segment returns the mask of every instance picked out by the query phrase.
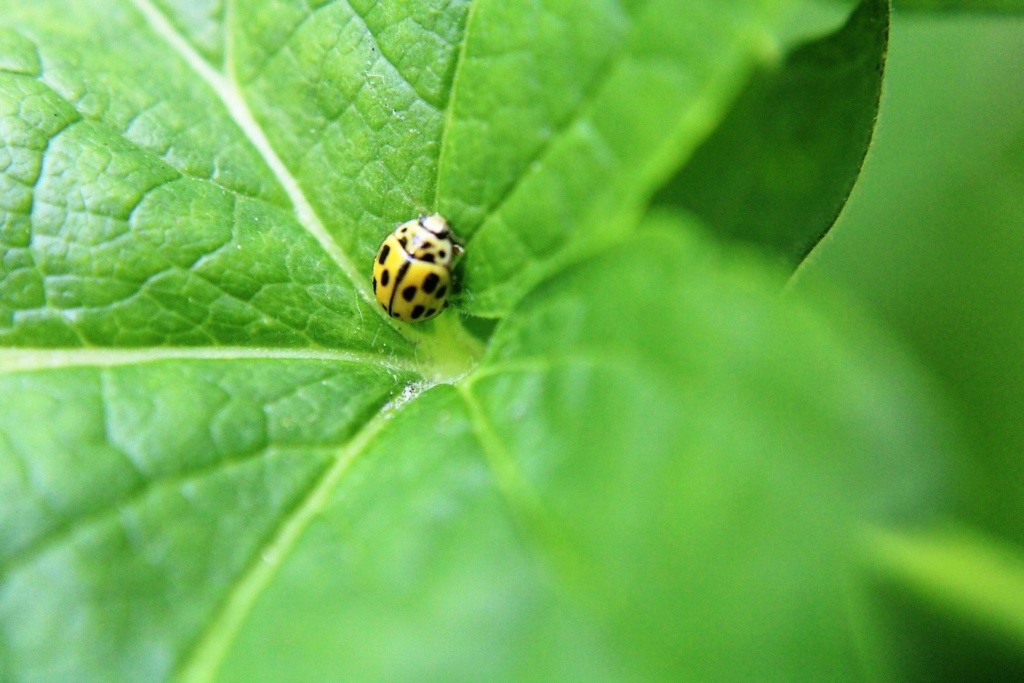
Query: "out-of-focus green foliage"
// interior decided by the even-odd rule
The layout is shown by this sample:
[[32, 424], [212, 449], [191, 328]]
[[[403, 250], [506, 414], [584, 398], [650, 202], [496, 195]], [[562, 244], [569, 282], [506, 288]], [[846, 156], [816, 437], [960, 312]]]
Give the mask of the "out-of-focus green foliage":
[[1019, 352], [1024, 333], [1024, 152], [1024, 25], [1020, 20], [906, 20], [903, 32], [894, 35], [892, 52], [898, 66], [890, 71], [877, 142], [861, 183], [835, 231], [802, 271], [797, 283], [808, 288], [821, 277], [835, 278], [847, 284], [918, 351], [957, 401], [975, 445], [975, 458], [961, 474], [962, 510], [974, 522], [1024, 544], [1024, 458], [1024, 421], [1015, 418], [1024, 413], [1024, 355]]
[[[1024, 628], [1000, 616], [1018, 600], [1024, 580], [1024, 350], [1024, 24], [1020, 19], [896, 17], [886, 89], [875, 145], [861, 180], [836, 228], [798, 275], [796, 289], [809, 291], [826, 280], [843, 283], [910, 345], [956, 403], [971, 449], [957, 470], [955, 518], [973, 530], [965, 533], [928, 539], [925, 553], [915, 558], [916, 540], [897, 553], [887, 552], [885, 565], [899, 577], [900, 589], [916, 597], [896, 613], [904, 621], [913, 613], [913, 634], [892, 639], [905, 642], [904, 660], [919, 678], [1014, 680], [1024, 676]], [[988, 582], [995, 566], [1003, 579]]]
[[1024, 13], [1024, 3], [1020, 0], [895, 0], [894, 4], [897, 10], [913, 10], [970, 13], [996, 13], [1017, 14]]
[[889, 9], [886, 1], [863, 2], [840, 31], [809, 41], [794, 49], [782, 63], [756, 74], [725, 120], [654, 200], [695, 212], [708, 227], [723, 237], [755, 244], [791, 266], [800, 262], [832, 225], [856, 180], [874, 128], [888, 42]]
[[[942, 61], [910, 40], [896, 47], [877, 149], [848, 214], [784, 294], [792, 266], [829, 226], [858, 171], [877, 107], [881, 63], [888, 44], [888, 2], [864, 0], [839, 32], [846, 6], [815, 1], [416, 0], [404, 3], [180, 0], [0, 2], [0, 681], [59, 681], [893, 680], [934, 674], [933, 657], [962, 632], [980, 646], [951, 660], [962, 671], [1005, 672], [1024, 649], [1019, 605], [1021, 491], [1020, 362], [1020, 276], [1022, 108], [993, 65], [955, 97], [929, 99], [972, 62]], [[396, 222], [439, 209], [468, 242], [452, 309], [433, 323], [406, 326], [383, 316], [366, 280], [377, 244]], [[1019, 48], [995, 21], [974, 39], [1011, 61]], [[953, 45], [971, 45], [958, 20], [935, 30]], [[664, 184], [682, 177], [688, 201]]]

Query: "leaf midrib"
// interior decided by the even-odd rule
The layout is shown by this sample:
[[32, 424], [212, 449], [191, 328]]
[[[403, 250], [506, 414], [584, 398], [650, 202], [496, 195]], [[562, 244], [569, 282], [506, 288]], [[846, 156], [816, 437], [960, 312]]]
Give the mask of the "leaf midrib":
[[[213, 675], [251, 609], [311, 521], [315, 518], [354, 461], [363, 453], [401, 407], [435, 385], [426, 383], [408, 387], [354, 434], [337, 452], [330, 465], [307, 492], [300, 497], [297, 507], [282, 517], [279, 525], [253, 557], [176, 667], [176, 677], [185, 680], [206, 680]], [[289, 198], [298, 221], [342, 271], [360, 297], [401, 335], [413, 342], [420, 334], [398, 326], [378, 309], [365, 279], [327, 230], [295, 178], [282, 161], [251, 112], [234, 75], [233, 54], [230, 26], [231, 2], [227, 6], [224, 72], [217, 71], [188, 42], [150, 0], [128, 0], [151, 30], [202, 79], [223, 104], [225, 110], [269, 168]], [[191, 347], [187, 348], [11, 350], [0, 353], [0, 374], [48, 369], [93, 366], [106, 367], [171, 360], [245, 360], [250, 359], [325, 360], [371, 364], [423, 375], [421, 365], [373, 354], [346, 351], [299, 349], [265, 349], [237, 347]], [[59, 542], [75, 524], [47, 536], [43, 548]], [[108, 509], [90, 516], [95, 519], [110, 513]], [[28, 554], [41, 548], [34, 544]]]
[[354, 463], [368, 448], [374, 439], [402, 408], [436, 385], [431, 384], [417, 387], [401, 395], [386, 406], [340, 449], [334, 461], [301, 499], [296, 508], [283, 518], [230, 591], [204, 631], [199, 635], [189, 653], [181, 659], [175, 671], [174, 680], [184, 682], [208, 681], [212, 679], [256, 602], [315, 517], [323, 510], [331, 495]]
[[395, 357], [387, 357], [376, 354], [342, 350], [327, 350], [298, 348], [204, 347], [150, 347], [135, 349], [97, 348], [63, 349], [0, 349], [0, 375], [42, 370], [87, 367], [110, 367], [151, 363], [170, 360], [193, 361], [215, 360], [222, 361], [272, 360], [325, 361], [361, 364], [422, 376], [422, 369], [418, 363]]
[[468, 43], [468, 39], [476, 13], [477, 8], [483, 0], [476, 0], [471, 3], [467, 11], [463, 36], [456, 58], [456, 62], [452, 74], [452, 79], [445, 108], [439, 145], [438, 157], [435, 178], [435, 187], [433, 205], [435, 212], [440, 210], [441, 185], [442, 171], [448, 144], [448, 137], [454, 118], [454, 110]]
[[142, 16], [146, 23], [207, 85], [223, 104], [228, 114], [263, 160], [288, 196], [299, 224], [311, 235], [352, 284], [359, 295], [380, 318], [404, 337], [412, 341], [415, 334], [394, 324], [391, 319], [380, 311], [364, 277], [328, 231], [294, 176], [283, 162], [252, 113], [234, 74], [233, 43], [231, 36], [230, 22], [233, 15], [232, 3], [228, 1], [225, 20], [225, 72], [218, 72], [198, 53], [178, 31], [164, 14], [148, 0], [127, 0]]

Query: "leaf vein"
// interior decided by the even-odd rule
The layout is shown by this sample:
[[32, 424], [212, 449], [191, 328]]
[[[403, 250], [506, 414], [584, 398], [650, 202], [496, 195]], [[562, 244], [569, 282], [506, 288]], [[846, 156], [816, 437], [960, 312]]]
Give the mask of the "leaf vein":
[[[480, 214], [485, 220], [500, 209], [530, 176], [530, 171], [539, 160], [546, 156], [555, 144], [575, 125], [583, 121], [584, 116], [594, 104], [603, 86], [609, 81], [620, 59], [624, 58], [639, 21], [635, 18], [636, 14], [641, 14], [646, 3], [635, 11], [631, 27], [622, 37], [620, 45], [611, 51], [595, 72], [583, 90], [578, 102], [562, 119], [554, 124], [552, 132], [522, 165], [523, 172], [519, 173], [506, 187]], [[470, 242], [480, 226], [472, 226], [471, 230], [474, 234], [469, 237]]]
[[512, 455], [495, 432], [492, 424], [469, 384], [457, 384], [457, 388], [467, 409], [474, 434], [482, 449], [488, 467], [494, 477], [501, 496], [508, 506], [525, 547], [532, 555], [537, 570], [551, 583], [557, 584], [568, 593], [578, 592], [578, 587], [595, 581], [568, 531], [545, 504], [521, 471]]
[[416, 387], [403, 393], [368, 422], [340, 449], [334, 461], [315, 482], [292, 511], [284, 517], [265, 545], [254, 555], [251, 562], [209, 622], [204, 632], [200, 634], [190, 653], [185, 656], [176, 668], [176, 681], [207, 681], [212, 679], [246, 618], [263, 592], [309, 525], [320, 513], [355, 461], [367, 450], [373, 439], [407, 403], [413, 400], [433, 386], [429, 384]]
[[102, 415], [103, 429], [103, 440], [119, 454], [132, 472], [139, 481], [146, 481], [147, 477], [143, 464], [137, 461], [130, 452], [116, 446], [115, 431], [112, 427], [110, 406], [113, 402], [113, 395], [110, 382], [111, 380], [108, 367], [98, 370], [99, 389], [100, 393], [99, 404]]
[[[7, 556], [0, 568], [0, 578], [8, 575], [19, 568], [28, 564], [35, 558], [71, 539], [77, 531], [101, 524], [127, 508], [133, 507], [155, 492], [196, 482], [237, 466], [242, 466], [262, 456], [272, 455], [273, 447], [266, 447], [253, 452], [248, 452], [219, 460], [208, 465], [156, 479], [146, 480], [117, 499], [107, 501], [101, 506], [59, 523], [26, 545]], [[287, 453], [289, 449], [276, 449], [276, 453]], [[133, 465], [133, 471], [141, 474], [137, 467]]]
[[[385, 323], [391, 325], [405, 337], [407, 333], [397, 326], [377, 305], [366, 280], [329, 232], [303, 191], [298, 181], [280, 157], [250, 109], [233, 70], [225, 74], [217, 71], [181, 36], [163, 13], [149, 0], [128, 0], [141, 13], [151, 29], [177, 53], [210, 88], [221, 101], [229, 115], [262, 158], [287, 194], [300, 224], [310, 234], [350, 281], [357, 292]], [[226, 64], [233, 64], [233, 56], [229, 50], [226, 57]], [[233, 19], [234, 13], [230, 12], [228, 17]], [[229, 41], [228, 48], [234, 48]]]
[[477, 8], [482, 0], [473, 0], [467, 12], [466, 23], [453, 72], [451, 86], [445, 108], [444, 117], [439, 145], [433, 208], [438, 211], [441, 191], [441, 174], [446, 153], [448, 136], [453, 121], [455, 104], [458, 92], [458, 87], [467, 49], [470, 34]]
[[278, 348], [219, 347], [151, 347], [139, 349], [93, 348], [77, 349], [0, 349], [0, 375], [42, 370], [84, 367], [112, 367], [159, 362], [168, 360], [219, 361], [276, 360], [313, 361], [326, 361], [366, 365], [419, 375], [420, 369], [416, 363], [396, 358], [352, 351]]
[[433, 109], [439, 109], [439, 105], [429, 99], [425, 94], [421, 93], [413, 83], [404, 75], [396, 62], [389, 57], [381, 44], [371, 29], [365, 16], [361, 15], [356, 9], [350, 0], [339, 0], [347, 6], [353, 17], [359, 20], [365, 30], [366, 35], [372, 40], [376, 52], [385, 63], [392, 68], [399, 78], [416, 96], [421, 101]]

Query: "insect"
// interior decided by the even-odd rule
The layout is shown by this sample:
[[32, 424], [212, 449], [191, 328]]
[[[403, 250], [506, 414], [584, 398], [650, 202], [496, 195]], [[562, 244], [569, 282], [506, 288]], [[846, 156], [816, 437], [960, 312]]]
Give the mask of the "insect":
[[421, 321], [436, 317], [447, 305], [452, 283], [452, 268], [463, 252], [463, 247], [452, 233], [448, 223], [440, 214], [424, 215], [400, 225], [384, 239], [377, 253], [373, 266], [373, 289], [377, 300], [390, 316], [403, 321]]

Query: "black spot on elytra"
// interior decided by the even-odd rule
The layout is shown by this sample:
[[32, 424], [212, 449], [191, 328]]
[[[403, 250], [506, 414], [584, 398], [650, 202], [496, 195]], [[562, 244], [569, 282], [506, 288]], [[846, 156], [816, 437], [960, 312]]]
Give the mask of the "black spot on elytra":
[[420, 305], [416, 305], [413, 309], [411, 316], [414, 319], [419, 319], [423, 315], [424, 311], [424, 306]]
[[407, 238], [403, 236], [398, 239], [399, 242], [403, 249], [407, 249]]
[[424, 292], [428, 294], [433, 293], [440, 281], [439, 276], [435, 273], [429, 273], [425, 279], [422, 286]]
[[417, 288], [413, 285], [407, 287], [402, 291], [402, 295], [406, 302], [411, 302], [416, 294]]
[[448, 239], [450, 234], [448, 230], [442, 230], [441, 232], [437, 233], [435, 233], [439, 239], [443, 240], [447, 240]]
[[433, 254], [427, 254], [419, 258], [420, 261], [429, 263], [433, 263], [435, 262], [435, 258]]
[[389, 314], [395, 317], [399, 317], [394, 310], [394, 304], [395, 298], [398, 294], [398, 290], [406, 275], [411, 264], [411, 261], [405, 260], [399, 268], [394, 279], [394, 285], [391, 291], [388, 306]]
[[381, 279], [380, 284], [385, 287], [388, 286], [390, 279], [390, 274], [388, 270], [384, 269], [381, 274]]
[[386, 244], [382, 247], [378, 259], [378, 263], [382, 265], [384, 264], [390, 252], [390, 245]]
[[372, 282], [373, 292], [376, 293], [377, 289], [377, 281], [375, 276], [372, 280]]
[[428, 318], [432, 316], [436, 313], [436, 309], [432, 308], [426, 311], [426, 315]]
[[436, 298], [440, 299], [444, 297], [446, 295], [447, 291], [447, 286], [443, 285], [438, 289], [438, 290], [436, 294]]
[[443, 259], [446, 257], [446, 253], [444, 250], [440, 250], [438, 253], [439, 258]]

